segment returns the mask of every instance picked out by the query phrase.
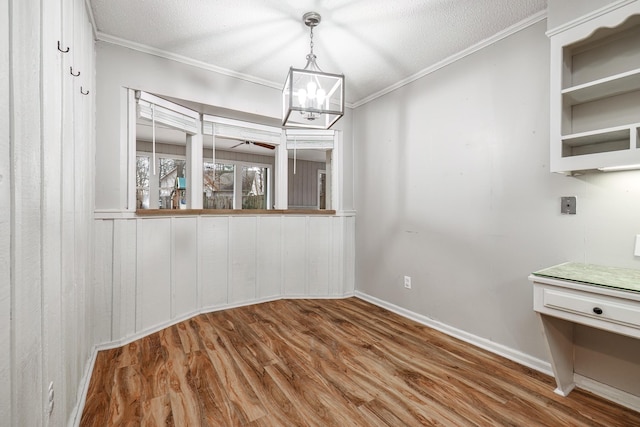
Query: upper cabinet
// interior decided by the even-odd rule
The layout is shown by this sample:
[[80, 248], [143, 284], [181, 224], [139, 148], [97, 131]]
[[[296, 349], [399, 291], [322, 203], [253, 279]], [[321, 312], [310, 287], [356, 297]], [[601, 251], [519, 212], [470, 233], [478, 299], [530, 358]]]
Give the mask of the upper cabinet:
[[640, 165], [640, 1], [636, 1], [551, 35], [550, 154], [550, 172], [570, 173], [607, 168], [614, 168]]

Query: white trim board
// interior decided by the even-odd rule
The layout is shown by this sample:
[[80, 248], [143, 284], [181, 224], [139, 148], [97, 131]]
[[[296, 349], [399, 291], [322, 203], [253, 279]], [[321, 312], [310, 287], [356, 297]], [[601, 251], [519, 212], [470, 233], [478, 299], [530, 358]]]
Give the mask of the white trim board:
[[366, 301], [424, 325], [470, 344], [506, 358], [515, 362], [551, 376], [553, 376], [553, 372], [550, 363], [523, 353], [519, 351], [448, 325], [423, 315], [411, 311], [379, 299], [364, 293], [356, 291], [355, 296]]
[[86, 364], [84, 372], [79, 384], [77, 393], [78, 399], [76, 404], [72, 410], [67, 425], [70, 427], [78, 427], [80, 423], [82, 414], [86, 400], [90, 382], [98, 351], [97, 346], [94, 346], [91, 352], [91, 354]]
[[585, 390], [626, 407], [636, 411], [640, 412], [640, 397], [623, 391], [579, 374], [574, 373], [574, 380], [576, 387]]
[[[506, 358], [515, 362], [553, 377], [553, 371], [550, 363], [505, 346], [445, 324], [430, 318], [360, 292], [356, 291], [355, 296], [366, 301], [441, 332], [470, 344]], [[590, 392], [603, 398], [640, 412], [640, 397], [623, 391], [584, 376], [574, 373], [574, 380], [576, 387]]]
[[568, 30], [584, 23], [622, 7], [634, 2], [638, 0], [619, 0], [587, 14], [578, 18], [556, 27], [547, 31], [546, 34], [549, 38], [553, 36]]

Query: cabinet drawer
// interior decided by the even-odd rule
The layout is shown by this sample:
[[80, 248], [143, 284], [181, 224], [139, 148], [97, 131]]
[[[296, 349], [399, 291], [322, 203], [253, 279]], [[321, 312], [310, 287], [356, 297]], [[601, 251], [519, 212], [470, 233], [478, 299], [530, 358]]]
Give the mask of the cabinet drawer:
[[544, 289], [543, 294], [543, 303], [545, 307], [583, 315], [593, 318], [629, 326], [636, 328], [640, 328], [640, 302], [620, 300], [613, 301], [602, 297], [595, 298], [585, 295], [550, 289]]

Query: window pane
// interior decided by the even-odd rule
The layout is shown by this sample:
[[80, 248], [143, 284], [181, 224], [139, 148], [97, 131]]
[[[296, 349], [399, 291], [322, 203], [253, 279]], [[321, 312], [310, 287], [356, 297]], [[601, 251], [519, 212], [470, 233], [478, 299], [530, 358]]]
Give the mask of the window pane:
[[159, 209], [178, 209], [181, 203], [186, 204], [185, 195], [185, 190], [176, 188], [176, 178], [186, 178], [186, 161], [183, 159], [167, 158], [159, 157]]
[[203, 208], [208, 209], [233, 209], [234, 191], [234, 177], [235, 169], [234, 165], [220, 164], [218, 163], [214, 164], [210, 162], [203, 162]]
[[149, 157], [145, 156], [136, 156], [136, 209], [149, 209], [149, 161]]
[[257, 167], [250, 167], [244, 166], [242, 170], [242, 209], [267, 209], [267, 168]]

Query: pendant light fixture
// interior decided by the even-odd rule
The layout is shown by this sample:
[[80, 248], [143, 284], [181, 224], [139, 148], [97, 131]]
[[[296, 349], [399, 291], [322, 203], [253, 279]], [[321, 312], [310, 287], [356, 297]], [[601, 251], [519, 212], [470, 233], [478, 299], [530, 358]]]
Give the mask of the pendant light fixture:
[[328, 129], [344, 115], [344, 74], [324, 73], [316, 63], [316, 57], [313, 51], [313, 29], [320, 24], [321, 16], [315, 12], [308, 12], [303, 15], [303, 21], [310, 29], [310, 53], [306, 56], [307, 62], [304, 69], [290, 68], [282, 93], [283, 107], [283, 119], [282, 123], [284, 127], [300, 127], [305, 128]]

